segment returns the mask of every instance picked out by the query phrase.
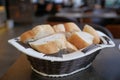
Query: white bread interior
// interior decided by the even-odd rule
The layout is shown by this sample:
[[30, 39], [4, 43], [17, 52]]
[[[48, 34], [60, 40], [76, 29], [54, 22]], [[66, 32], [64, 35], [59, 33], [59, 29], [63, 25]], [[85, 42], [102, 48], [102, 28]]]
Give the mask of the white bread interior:
[[61, 33], [56, 33], [58, 34], [54, 34], [50, 36], [37, 40], [33, 42], [28, 43], [32, 46], [30, 47], [32, 47], [40, 52], [47, 54], [51, 54], [59, 52], [61, 49], [66, 49], [66, 40], [65, 35]]
[[76, 32], [72, 33], [72, 34], [68, 39], [68, 41], [74, 45], [79, 49], [81, 49], [86, 47], [92, 44], [93, 43], [93, 39], [94, 37], [90, 34], [85, 32], [79, 31], [81, 32]]
[[64, 23], [64, 25], [66, 32], [70, 32], [81, 31], [81, 30], [76, 24], [72, 22], [67, 22], [69, 23]]
[[96, 44], [100, 43], [100, 38], [98, 34], [95, 29], [91, 26], [89, 25], [85, 25], [83, 29], [83, 31], [89, 33], [94, 36], [94, 38], [93, 43]]
[[56, 24], [58, 25], [54, 25], [53, 28], [55, 32], [65, 32], [65, 28], [63, 24]]

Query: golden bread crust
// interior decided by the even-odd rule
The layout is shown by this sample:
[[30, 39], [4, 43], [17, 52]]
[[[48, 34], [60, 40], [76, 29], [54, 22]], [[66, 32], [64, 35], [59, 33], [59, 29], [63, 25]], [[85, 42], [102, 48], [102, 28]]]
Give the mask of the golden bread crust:
[[74, 23], [72, 22], [67, 22], [69, 23], [64, 23], [65, 28], [66, 32], [72, 32], [77, 31], [81, 31], [79, 27]]
[[100, 43], [100, 38], [98, 34], [95, 29], [88, 25], [85, 25], [83, 29], [83, 31], [89, 33], [94, 36], [94, 38], [93, 43], [96, 44]]

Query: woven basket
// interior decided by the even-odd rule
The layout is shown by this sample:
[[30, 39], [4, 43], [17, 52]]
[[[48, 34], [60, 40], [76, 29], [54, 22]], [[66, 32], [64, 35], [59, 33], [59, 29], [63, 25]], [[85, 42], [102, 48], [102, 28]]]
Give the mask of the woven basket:
[[36, 58], [29, 56], [27, 56], [29, 61], [30, 61], [33, 71], [34, 71], [39, 74], [46, 76], [50, 76], [52, 77], [56, 76], [54, 77], [61, 76], [65, 76], [70, 75], [77, 72], [85, 69], [89, 67], [94, 59], [95, 59], [96, 55], [98, 54], [100, 50], [99, 50], [95, 52], [94, 53], [81, 58], [76, 59], [72, 60], [59, 62], [60, 61], [53, 61], [53, 62], [48, 60], [44, 60]]
[[45, 54], [41, 53], [40, 53], [36, 51], [30, 47], [26, 47], [22, 44], [19, 43], [19, 38], [15, 38], [8, 41], [8, 42], [20, 51], [27, 55], [29, 62], [30, 60], [32, 70], [38, 74], [43, 76], [54, 77], [61, 77], [71, 75], [78, 72], [86, 69], [91, 65], [97, 54], [99, 54], [99, 51], [104, 48], [109, 47], [114, 47], [115, 45], [113, 41], [107, 36], [101, 32], [98, 32], [100, 36], [101, 40], [101, 43], [96, 45], [92, 45], [86, 48], [81, 51], [82, 50], [79, 50], [75, 52], [67, 54], [62, 54], [62, 57], [49, 56], [45, 56]]

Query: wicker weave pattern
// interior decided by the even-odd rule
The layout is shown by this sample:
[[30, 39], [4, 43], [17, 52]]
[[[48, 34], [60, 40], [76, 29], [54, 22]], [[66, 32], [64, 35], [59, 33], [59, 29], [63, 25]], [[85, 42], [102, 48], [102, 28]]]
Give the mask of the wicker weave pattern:
[[28, 56], [28, 59], [33, 67], [35, 69], [40, 72], [47, 74], [54, 74], [52, 75], [57, 74], [57, 75], [62, 74], [67, 74], [79, 69], [84, 67], [91, 63], [95, 58], [97, 54], [98, 54], [100, 50], [97, 51], [91, 54], [81, 58], [68, 61], [58, 62], [55, 61], [53, 62], [45, 60], [39, 59], [32, 57]]

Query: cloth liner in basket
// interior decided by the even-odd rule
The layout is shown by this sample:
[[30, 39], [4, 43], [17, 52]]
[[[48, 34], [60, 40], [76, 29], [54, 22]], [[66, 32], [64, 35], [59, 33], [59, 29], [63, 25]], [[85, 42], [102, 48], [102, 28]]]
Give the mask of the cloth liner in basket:
[[49, 56], [45, 56], [45, 54], [41, 53], [38, 52], [30, 47], [26, 47], [20, 44], [19, 41], [19, 37], [17, 38], [12, 39], [8, 40], [9, 43], [20, 51], [27, 55], [28, 60], [30, 61], [32, 70], [39, 74], [43, 76], [54, 77], [61, 77], [69, 75], [71, 75], [82, 70], [84, 70], [90, 66], [95, 58], [98, 53], [99, 55], [99, 51], [104, 48], [109, 47], [114, 47], [115, 45], [113, 41], [107, 36], [103, 33], [99, 31], [97, 31], [101, 39], [101, 43], [100, 44], [96, 44], [90, 45], [90, 46], [86, 48], [81, 51], [79, 50], [75, 52], [67, 54], [62, 54], [62, 57]]

